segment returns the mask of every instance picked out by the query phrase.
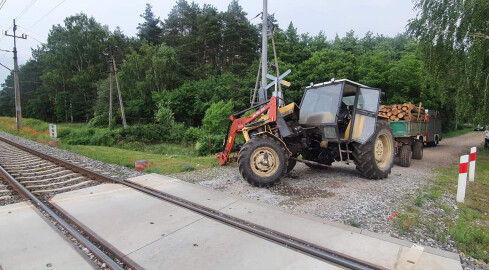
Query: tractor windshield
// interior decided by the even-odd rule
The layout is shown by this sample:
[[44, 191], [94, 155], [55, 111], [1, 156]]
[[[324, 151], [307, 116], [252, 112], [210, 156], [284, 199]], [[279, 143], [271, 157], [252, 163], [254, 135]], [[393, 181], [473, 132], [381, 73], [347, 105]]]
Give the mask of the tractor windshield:
[[332, 84], [334, 85], [329, 85], [308, 89], [305, 94], [301, 104], [299, 122], [300, 124], [317, 126], [323, 124], [330, 124], [335, 122], [341, 96], [342, 84]]

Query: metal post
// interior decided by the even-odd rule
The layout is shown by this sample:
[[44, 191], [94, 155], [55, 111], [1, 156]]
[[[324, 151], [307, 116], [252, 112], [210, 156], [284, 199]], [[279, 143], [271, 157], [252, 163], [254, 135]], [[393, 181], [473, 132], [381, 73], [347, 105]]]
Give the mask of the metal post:
[[267, 89], [266, 91], [267, 79], [266, 77], [267, 73], [267, 66], [268, 60], [267, 53], [268, 43], [267, 45], [268, 24], [267, 1], [268, 0], [263, 0], [262, 29], [262, 82], [261, 87], [259, 93], [259, 102], [261, 103], [266, 101], [267, 99]]
[[15, 100], [15, 109], [16, 115], [17, 131], [21, 131], [19, 130], [22, 129], [22, 117], [21, 108], [20, 91], [20, 87], [18, 74], [19, 70], [18, 65], [16, 43], [16, 38], [26, 39], [28, 37], [27, 36], [23, 34], [20, 36], [16, 36], [17, 24], [16, 26], [15, 19], [13, 21], [13, 35], [8, 35], [6, 30], [4, 35], [9, 36], [14, 38], [13, 58], [14, 62], [14, 78]]

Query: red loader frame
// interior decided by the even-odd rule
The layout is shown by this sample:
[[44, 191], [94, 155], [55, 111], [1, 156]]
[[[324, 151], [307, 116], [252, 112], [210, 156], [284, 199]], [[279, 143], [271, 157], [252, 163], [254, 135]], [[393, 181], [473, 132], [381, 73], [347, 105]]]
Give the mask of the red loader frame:
[[[274, 95], [268, 102], [269, 103], [260, 104], [254, 107], [230, 116], [230, 128], [228, 125], [228, 130], [229, 132], [226, 138], [226, 144], [223, 148], [223, 151], [215, 154], [219, 161], [220, 165], [225, 165], [229, 161], [233, 148], [237, 134], [242, 132], [242, 129], [248, 124], [252, 122], [267, 111], [269, 116], [268, 121], [271, 122], [276, 122], [277, 118], [277, 99]], [[264, 105], [267, 104], [262, 107], [250, 116], [239, 118], [235, 118], [241, 115], [245, 112], [251, 109]]]

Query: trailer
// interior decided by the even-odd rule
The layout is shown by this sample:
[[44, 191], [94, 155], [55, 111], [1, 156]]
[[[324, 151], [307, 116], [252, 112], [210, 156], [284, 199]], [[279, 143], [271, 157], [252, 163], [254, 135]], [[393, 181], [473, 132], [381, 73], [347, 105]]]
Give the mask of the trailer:
[[426, 110], [427, 118], [427, 123], [428, 127], [426, 136], [424, 138], [424, 142], [426, 145], [433, 146], [437, 146], [442, 139], [442, 118], [439, 112], [434, 110]]
[[428, 122], [424, 119], [418, 120], [414, 119], [410, 121], [401, 120], [403, 121], [390, 121], [389, 124], [393, 131], [395, 142], [395, 156], [399, 158], [399, 165], [405, 167], [409, 167], [411, 164], [411, 159], [421, 160], [423, 156], [423, 141], [425, 137], [428, 137]]

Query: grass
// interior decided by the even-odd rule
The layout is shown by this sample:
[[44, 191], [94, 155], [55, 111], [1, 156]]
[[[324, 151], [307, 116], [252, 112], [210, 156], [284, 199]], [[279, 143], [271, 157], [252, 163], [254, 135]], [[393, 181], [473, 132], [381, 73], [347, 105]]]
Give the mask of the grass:
[[446, 133], [443, 133], [443, 139], [448, 138], [456, 137], [459, 136], [472, 132], [474, 128], [472, 127], [464, 127], [464, 128], [460, 130], [456, 130], [450, 131]]
[[207, 168], [217, 166], [218, 162], [216, 158], [212, 156], [196, 157], [197, 156], [181, 155], [176, 154], [174, 155], [164, 155], [121, 149], [113, 147], [95, 146], [69, 145], [63, 145], [62, 143], [61, 148], [87, 157], [107, 163], [122, 165], [133, 169], [135, 160], [147, 160], [152, 166], [145, 171], [162, 174], [168, 174], [175, 173], [197, 169]]
[[[108, 163], [134, 168], [134, 161], [139, 160], [148, 160], [152, 167], [146, 169], [145, 172], [151, 172], [163, 174], [167, 174], [190, 171], [217, 166], [219, 161], [213, 156], [197, 156], [197, 152], [193, 146], [185, 146], [177, 144], [164, 143], [158, 144], [147, 144], [143, 146], [141, 142], [137, 141], [133, 142], [122, 142], [115, 147], [110, 147], [90, 145], [70, 145], [60, 140], [59, 147], [66, 150], [97, 160]], [[9, 117], [0, 117], [0, 130], [6, 132], [26, 138], [40, 143], [47, 144], [50, 140], [48, 128], [48, 123], [35, 119], [23, 119], [23, 127], [21, 131], [17, 133], [15, 118]], [[64, 130], [70, 129], [73, 132], [82, 132], [87, 129], [87, 124], [71, 124], [57, 124], [58, 134]], [[94, 129], [96, 134], [99, 129]]]
[[[458, 165], [447, 168], [440, 169], [436, 171], [437, 175], [435, 179], [431, 181], [428, 187], [423, 188], [410, 202], [403, 206], [404, 210], [399, 220], [398, 224], [394, 223], [394, 227], [402, 234], [406, 232], [407, 228], [402, 227], [401, 220], [410, 220], [410, 226], [422, 227], [440, 242], [444, 242], [448, 236], [455, 240], [455, 246], [461, 251], [474, 258], [489, 262], [489, 151], [481, 148], [478, 153], [476, 168], [475, 182], [469, 182], [467, 186], [465, 202], [462, 204], [457, 204], [458, 209], [453, 208], [442, 201], [444, 194], [451, 194], [454, 200], [456, 194], [458, 177]], [[438, 212], [443, 212], [449, 215], [454, 214], [459, 215], [455, 222], [443, 215], [436, 214], [427, 217], [420, 216], [421, 209], [427, 201], [431, 201]], [[436, 220], [443, 223], [448, 229], [447, 231], [441, 230], [431, 223], [423, 222], [423, 220]]]

